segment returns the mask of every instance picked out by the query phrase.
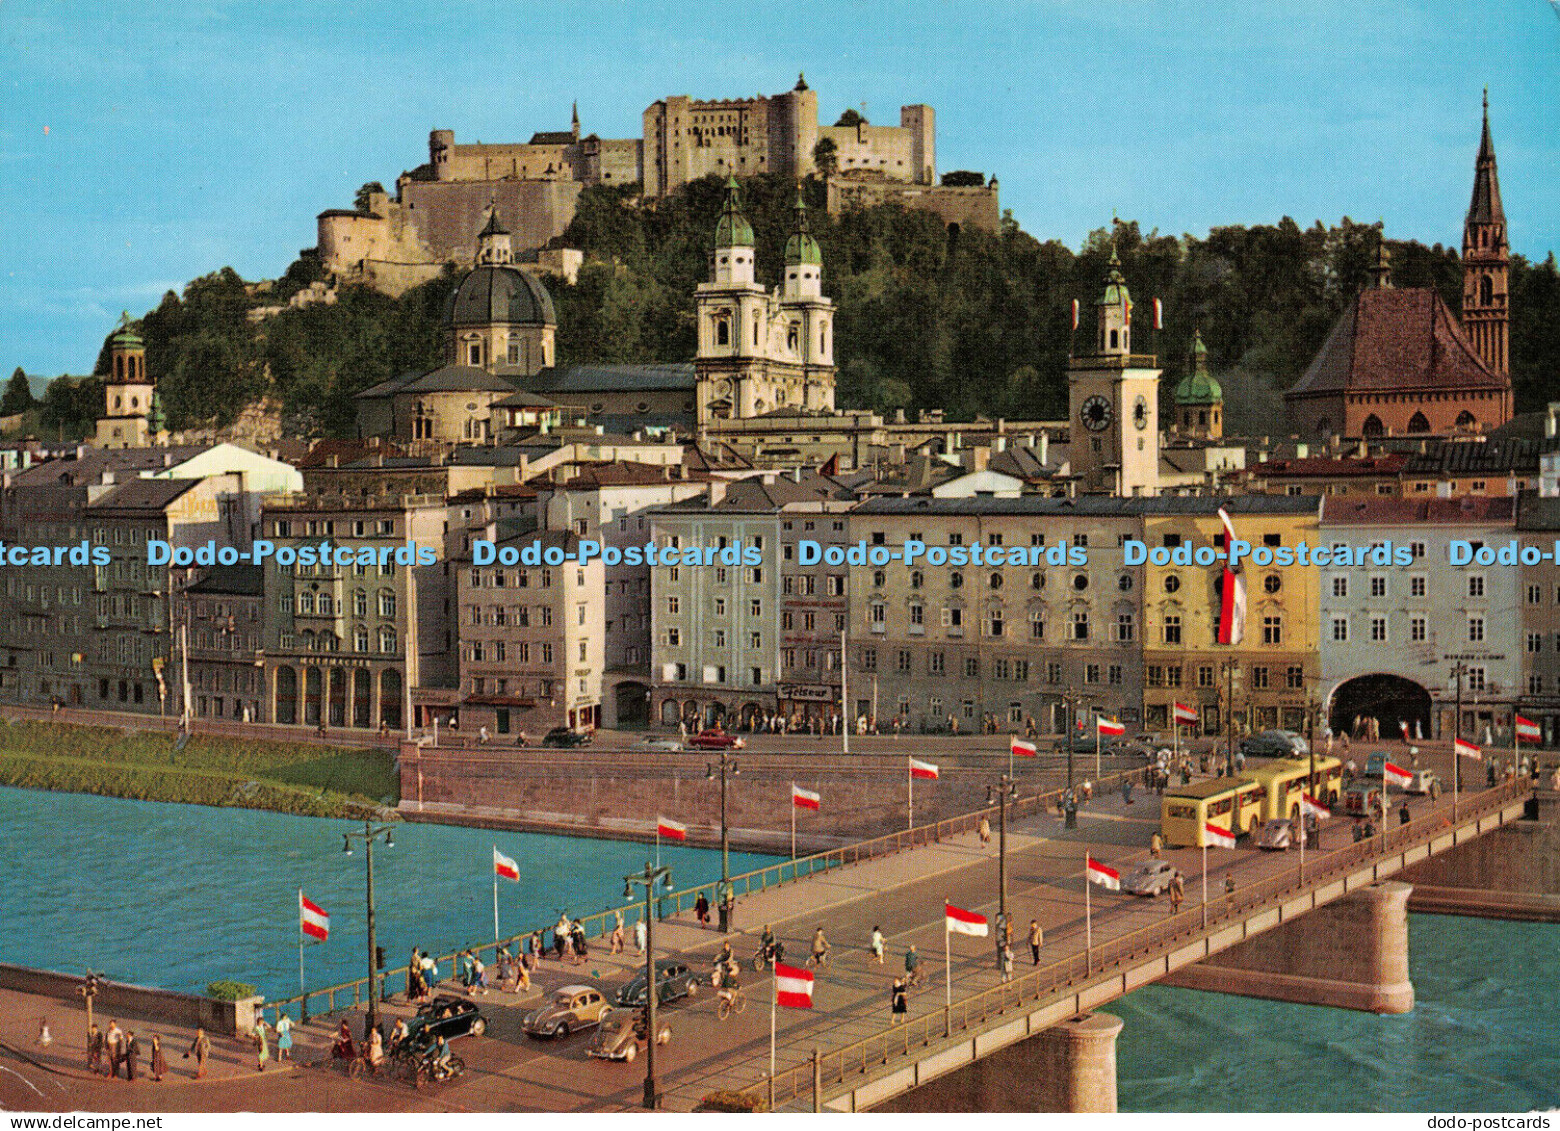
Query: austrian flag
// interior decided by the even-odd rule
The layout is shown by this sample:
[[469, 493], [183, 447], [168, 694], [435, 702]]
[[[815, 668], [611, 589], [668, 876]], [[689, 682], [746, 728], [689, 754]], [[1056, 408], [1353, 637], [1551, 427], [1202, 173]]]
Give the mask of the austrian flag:
[[1454, 751], [1456, 755], [1482, 761], [1482, 750], [1478, 745], [1458, 737], [1454, 742]]
[[1519, 741], [1542, 742], [1542, 733], [1537, 723], [1519, 714], [1515, 718], [1516, 734]]
[[938, 766], [932, 763], [920, 761], [910, 757], [909, 764], [911, 776], [915, 778], [930, 780], [938, 780], [939, 776]]
[[805, 969], [790, 966], [777, 962], [774, 967], [777, 1004], [791, 1008], [812, 1008], [813, 973]]
[[792, 791], [793, 807], [816, 811], [820, 809], [821, 798], [818, 792], [810, 791], [799, 788], [793, 782]]
[[1086, 877], [1088, 882], [1097, 884], [1109, 890], [1120, 891], [1120, 876], [1119, 871], [1093, 859], [1092, 856], [1086, 856]]
[[945, 927], [948, 932], [964, 934], [979, 937], [987, 937], [989, 928], [988, 920], [983, 916], [945, 902]]
[[1010, 752], [1013, 756], [1020, 757], [1033, 758], [1037, 756], [1037, 748], [1035, 743], [1019, 739], [1015, 737], [1010, 740]]
[[1204, 839], [1206, 845], [1211, 847], [1232, 849], [1236, 847], [1236, 838], [1228, 831], [1209, 822], [1205, 822]]
[[[1246, 614], [1246, 583], [1243, 571], [1227, 565], [1223, 572], [1220, 588], [1220, 606], [1217, 639], [1219, 644], [1236, 645], [1242, 643]], [[1218, 515], [1224, 530], [1224, 546], [1227, 562], [1230, 550], [1236, 541], [1233, 525], [1225, 508], [1219, 507]]]
[[1331, 818], [1331, 810], [1308, 793], [1302, 793], [1301, 807], [1303, 815], [1312, 816], [1325, 820]]
[[686, 840], [687, 829], [686, 825], [663, 817], [657, 816], [657, 836], [666, 839], [681, 842]]
[[[1411, 772], [1390, 762], [1384, 762], [1383, 777], [1386, 783], [1406, 787], [1412, 783], [1413, 777]], [[1477, 747], [1473, 747], [1476, 752]]]
[[1174, 722], [1181, 725], [1195, 725], [1198, 720], [1198, 713], [1196, 709], [1190, 706], [1176, 702], [1174, 706]]
[[499, 851], [495, 846], [493, 850], [493, 869], [496, 877], [518, 882], [520, 877], [517, 862]]
[[310, 900], [300, 891], [299, 896], [300, 929], [303, 934], [322, 942], [328, 941], [330, 916], [324, 909]]
[[1124, 736], [1126, 732], [1125, 726], [1117, 720], [1101, 716], [1096, 719], [1097, 734], [1104, 736]]

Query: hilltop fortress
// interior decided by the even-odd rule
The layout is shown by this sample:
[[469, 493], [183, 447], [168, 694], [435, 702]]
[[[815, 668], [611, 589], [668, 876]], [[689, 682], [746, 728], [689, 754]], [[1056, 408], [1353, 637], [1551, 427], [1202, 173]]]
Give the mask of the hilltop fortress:
[[892, 201], [937, 212], [946, 223], [995, 230], [999, 222], [998, 183], [954, 186], [937, 184], [934, 108], [920, 104], [901, 107], [898, 126], [877, 126], [850, 112], [836, 126], [819, 125], [817, 93], [800, 78], [794, 88], [778, 95], [702, 102], [682, 95], [659, 99], [644, 111], [641, 139], [607, 139], [582, 134], [577, 107], [569, 131], [535, 132], [528, 143], [456, 143], [454, 130], [438, 129], [429, 134], [429, 162], [398, 177], [395, 194], [370, 193], [363, 210], [331, 209], [319, 214], [317, 256], [334, 276], [395, 294], [439, 274], [446, 264], [470, 268], [478, 252], [473, 236], [494, 209], [522, 258], [534, 255], [540, 269], [571, 277], [578, 264], [578, 253], [546, 248], [571, 222], [580, 191], [588, 185], [640, 185], [645, 199], [661, 198], [708, 174], [743, 177], [764, 172], [794, 178], [817, 175], [828, 179], [829, 212]]

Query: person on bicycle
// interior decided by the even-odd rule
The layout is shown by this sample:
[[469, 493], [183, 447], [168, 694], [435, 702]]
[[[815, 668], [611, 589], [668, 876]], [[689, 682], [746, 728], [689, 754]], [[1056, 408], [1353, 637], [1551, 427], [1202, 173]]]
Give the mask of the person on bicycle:
[[820, 924], [815, 930], [812, 942], [812, 950], [811, 959], [814, 964], [821, 967], [827, 960], [829, 945], [823, 930]]
[[921, 978], [920, 959], [916, 946], [912, 943], [905, 953], [904, 965], [909, 985], [914, 986], [918, 984]]
[[774, 953], [776, 942], [776, 938], [769, 925], [765, 924], [761, 935], [759, 952], [764, 963], [770, 963], [774, 961]]
[[433, 1075], [437, 1078], [441, 1078], [449, 1073], [451, 1069], [451, 1053], [446, 1039], [441, 1033], [436, 1039], [428, 1054], [428, 1065]]
[[390, 1033], [387, 1050], [388, 1054], [393, 1056], [407, 1039], [409, 1035], [409, 1029], [404, 1018], [398, 1018]]

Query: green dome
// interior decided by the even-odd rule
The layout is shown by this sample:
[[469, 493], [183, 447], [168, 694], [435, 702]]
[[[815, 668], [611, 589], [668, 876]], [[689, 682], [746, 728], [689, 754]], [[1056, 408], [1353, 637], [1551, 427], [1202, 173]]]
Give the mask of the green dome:
[[808, 264], [822, 265], [821, 250], [815, 238], [810, 234], [806, 207], [801, 190], [798, 189], [794, 207], [795, 227], [785, 246], [784, 253], [784, 261], [787, 266]]
[[144, 349], [143, 339], [131, 328], [131, 321], [127, 312], [123, 312], [116, 329], [110, 336], [109, 341], [110, 348], [115, 350], [138, 349]]
[[1194, 341], [1191, 353], [1191, 370], [1176, 386], [1174, 394], [1175, 403], [1183, 406], [1208, 405], [1222, 402], [1222, 389], [1218, 381], [1207, 372], [1207, 350], [1200, 337], [1200, 331], [1194, 331]]
[[752, 247], [755, 242], [752, 227], [740, 210], [739, 192], [736, 180], [732, 177], [728, 179], [727, 192], [721, 216], [716, 226], [715, 243], [717, 248]]
[[1130, 305], [1130, 295], [1120, 268], [1119, 258], [1113, 249], [1110, 260], [1104, 293], [1097, 304], [1101, 306], [1112, 306], [1124, 303]]

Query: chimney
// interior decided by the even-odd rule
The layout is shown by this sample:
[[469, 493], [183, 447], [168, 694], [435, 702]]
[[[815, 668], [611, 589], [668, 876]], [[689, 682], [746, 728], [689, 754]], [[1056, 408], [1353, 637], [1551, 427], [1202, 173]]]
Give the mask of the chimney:
[[799, 466], [793, 468], [791, 477], [794, 483], [799, 484], [802, 482], [802, 468]]
[[1049, 432], [1041, 431], [1038, 436], [1038, 460], [1043, 467], [1048, 461]]
[[1300, 443], [1296, 445], [1295, 455], [1297, 459], [1304, 459], [1308, 457], [1309, 447], [1307, 443]]
[[1268, 462], [1269, 454], [1268, 450], [1264, 447], [1258, 452], [1258, 462], [1264, 464]]
[[894, 412], [894, 417], [893, 422], [898, 425], [903, 425], [907, 423], [905, 410], [902, 408], [897, 408]]
[[1557, 433], [1557, 415], [1560, 415], [1560, 402], [1550, 402], [1547, 407], [1545, 423], [1545, 437], [1551, 439], [1555, 438]]
[[992, 453], [1003, 453], [1006, 449], [1006, 445], [1007, 437], [999, 432], [999, 434], [993, 438], [991, 449]]
[[724, 500], [728, 486], [725, 480], [711, 479], [708, 485], [708, 497], [710, 506], [716, 506]]

